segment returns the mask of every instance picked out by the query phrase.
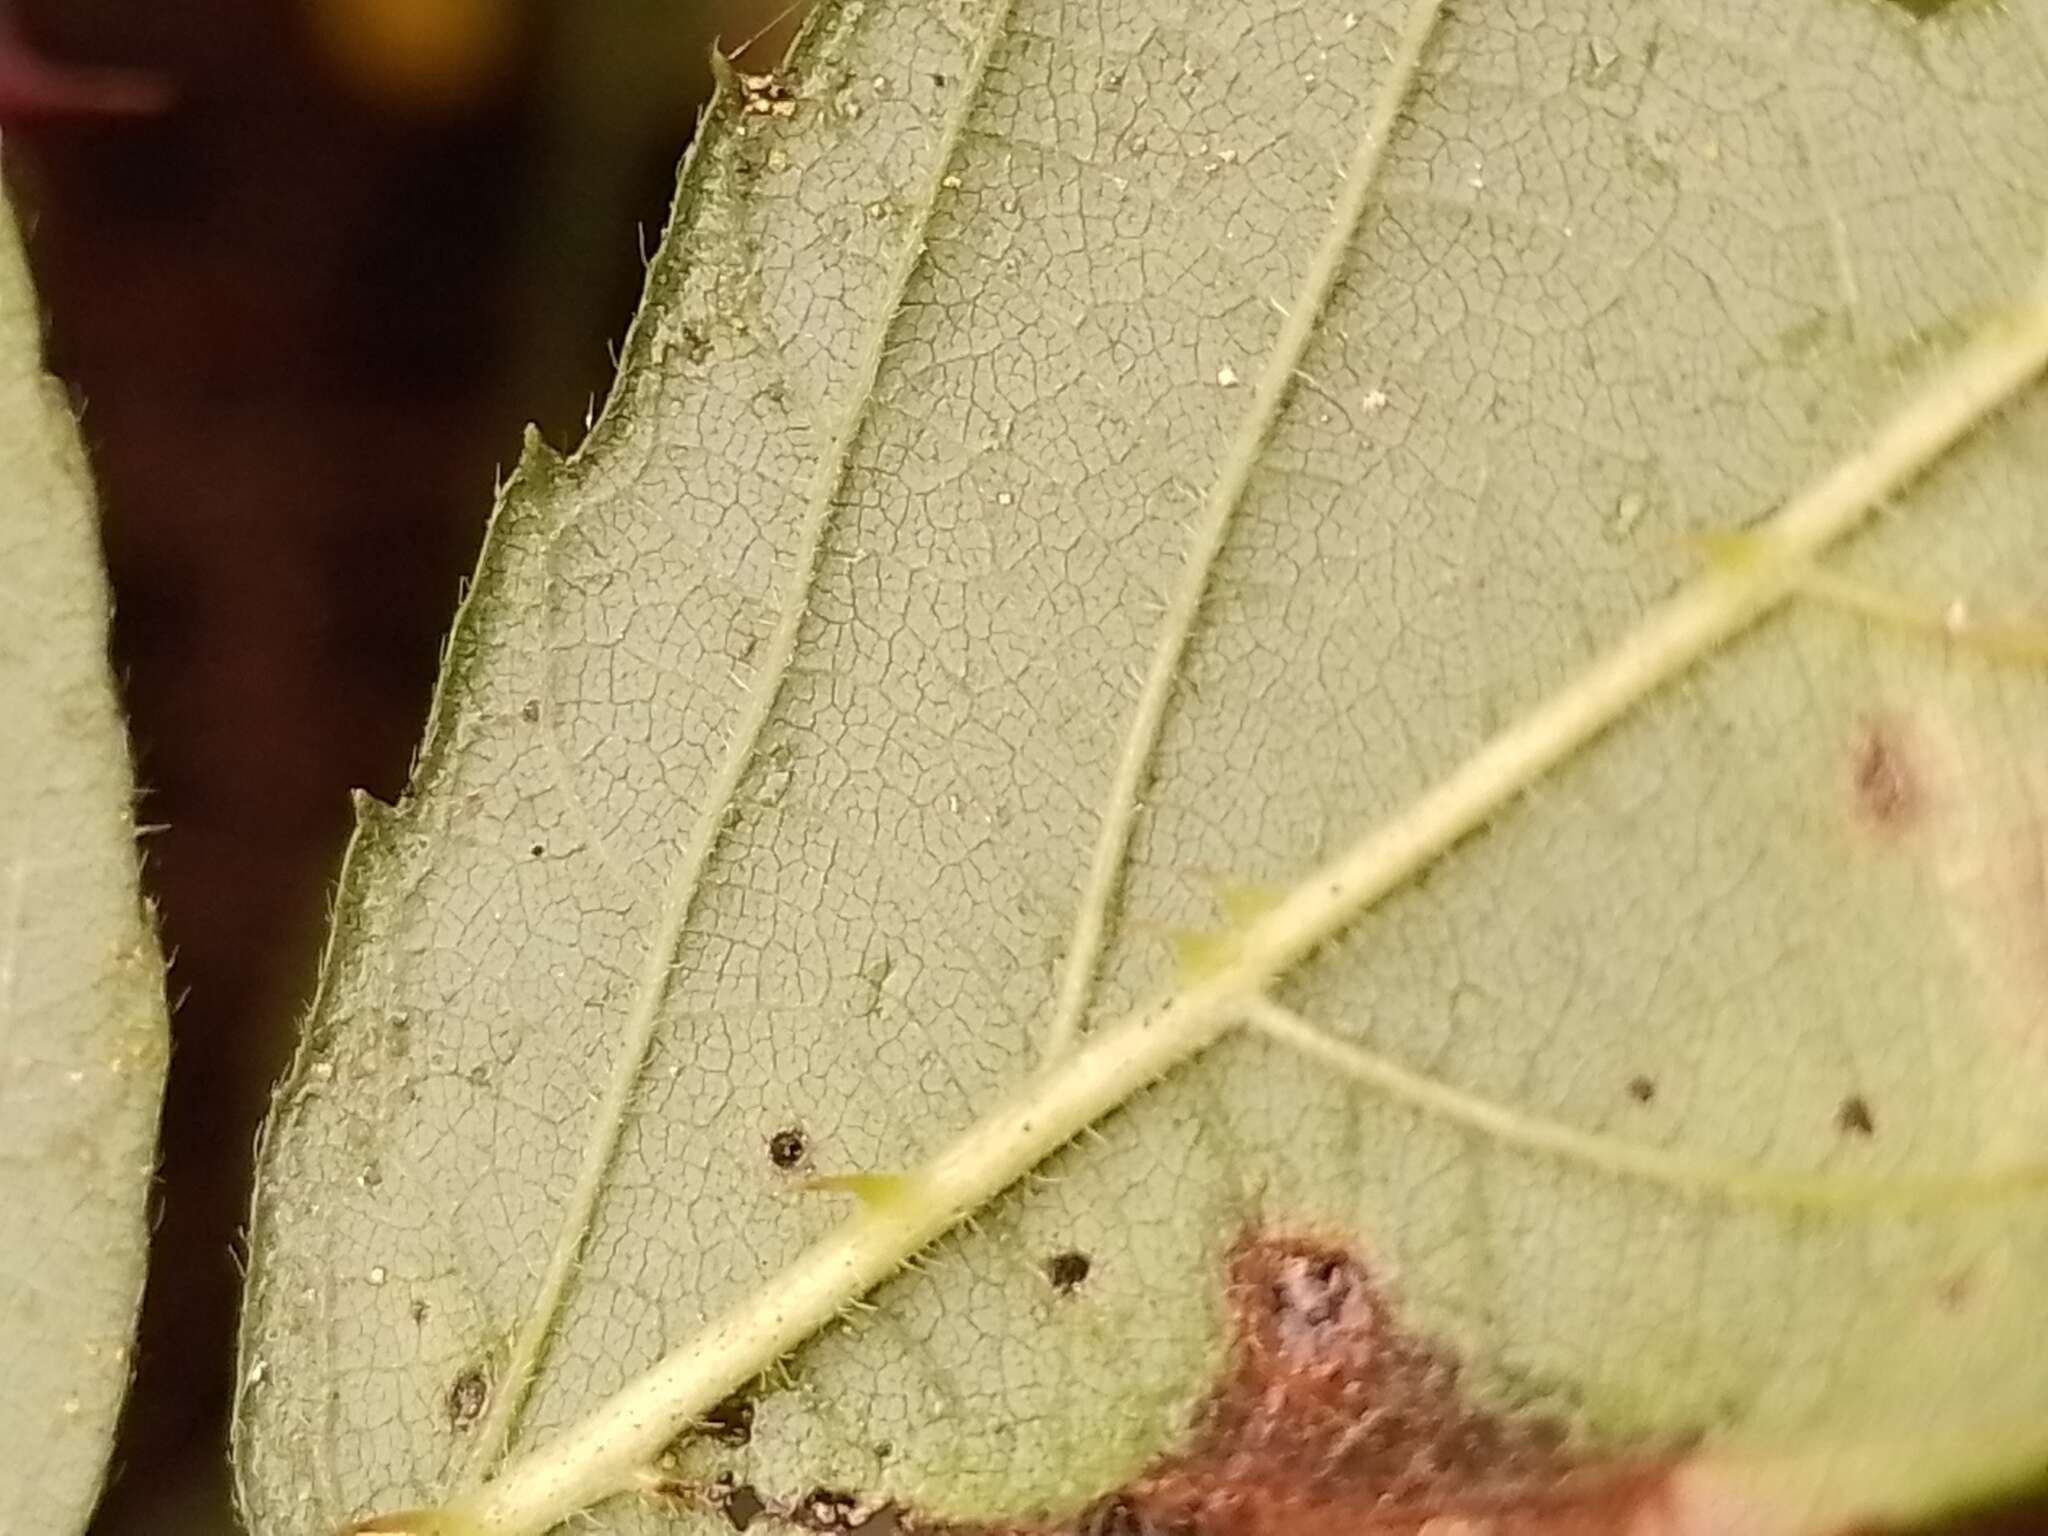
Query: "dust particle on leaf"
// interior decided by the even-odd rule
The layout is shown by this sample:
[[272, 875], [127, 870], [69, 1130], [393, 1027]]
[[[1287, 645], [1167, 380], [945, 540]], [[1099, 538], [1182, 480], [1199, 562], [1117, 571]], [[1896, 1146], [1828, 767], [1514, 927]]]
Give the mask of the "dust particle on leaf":
[[541, 705], [539, 699], [528, 699], [521, 705], [520, 716], [523, 721], [530, 724], [538, 723], [541, 717]]
[[1654, 1100], [1657, 1090], [1654, 1080], [1647, 1075], [1638, 1074], [1628, 1079], [1627, 1090], [1631, 1098], [1639, 1104], [1648, 1104]]
[[786, 1170], [794, 1168], [804, 1160], [807, 1152], [807, 1142], [801, 1131], [795, 1128], [785, 1128], [775, 1132], [769, 1139], [768, 1148], [770, 1160], [777, 1168]]

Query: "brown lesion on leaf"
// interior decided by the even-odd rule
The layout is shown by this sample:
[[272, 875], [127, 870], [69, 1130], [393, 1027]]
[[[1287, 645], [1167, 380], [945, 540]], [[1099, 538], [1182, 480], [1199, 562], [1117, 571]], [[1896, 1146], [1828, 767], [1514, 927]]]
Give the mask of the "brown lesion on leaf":
[[1540, 1415], [1510, 1415], [1475, 1402], [1462, 1384], [1462, 1364], [1448, 1348], [1402, 1330], [1387, 1298], [1358, 1259], [1341, 1247], [1310, 1237], [1254, 1234], [1230, 1254], [1227, 1291], [1234, 1338], [1226, 1370], [1198, 1414], [1188, 1443], [1066, 1521], [999, 1525], [947, 1524], [896, 1510], [897, 1526], [909, 1536], [1423, 1536], [1424, 1532], [1483, 1531], [1489, 1536], [1597, 1536], [1656, 1527], [1673, 1513], [1673, 1457], [1611, 1460], [1573, 1446], [1562, 1424]]
[[1993, 1035], [2035, 1067], [2048, 1062], [2048, 773], [2043, 766], [2048, 737], [2030, 717], [2002, 712], [1994, 717], [1966, 702], [1932, 698], [1870, 716], [1858, 732], [1850, 757], [1858, 823], [1913, 859], [1959, 953], [1978, 983], [1978, 1014]]

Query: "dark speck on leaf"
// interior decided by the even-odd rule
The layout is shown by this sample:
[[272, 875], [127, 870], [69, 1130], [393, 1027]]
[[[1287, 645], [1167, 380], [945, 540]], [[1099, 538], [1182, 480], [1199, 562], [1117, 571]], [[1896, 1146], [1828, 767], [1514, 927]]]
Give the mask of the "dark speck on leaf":
[[522, 720], [530, 724], [539, 722], [541, 715], [541, 705], [538, 699], [530, 699], [521, 704], [520, 715]]
[[720, 1490], [717, 1501], [729, 1524], [737, 1531], [747, 1531], [766, 1511], [766, 1504], [752, 1487], [745, 1485]]
[[1838, 1129], [1843, 1133], [1866, 1137], [1874, 1135], [1874, 1117], [1868, 1101], [1861, 1094], [1853, 1094], [1844, 1098], [1838, 1107], [1835, 1119]]
[[1045, 1273], [1050, 1284], [1061, 1293], [1071, 1293], [1087, 1279], [1093, 1265], [1087, 1255], [1075, 1250], [1067, 1250], [1051, 1256], [1045, 1263]]
[[1657, 1090], [1655, 1082], [1646, 1075], [1639, 1074], [1630, 1078], [1626, 1088], [1630, 1097], [1639, 1104], [1648, 1104], [1655, 1098]]
[[750, 1443], [755, 1413], [753, 1398], [742, 1391], [727, 1397], [700, 1420], [699, 1431], [703, 1437], [732, 1445], [744, 1445]]
[[793, 1128], [785, 1128], [774, 1133], [769, 1140], [768, 1148], [771, 1161], [778, 1168], [787, 1170], [795, 1167], [804, 1160], [807, 1150], [807, 1143], [801, 1131]]
[[446, 1404], [450, 1423], [458, 1430], [465, 1430], [480, 1417], [488, 1400], [489, 1390], [487, 1378], [481, 1369], [474, 1366], [464, 1369], [455, 1379], [448, 1390]]

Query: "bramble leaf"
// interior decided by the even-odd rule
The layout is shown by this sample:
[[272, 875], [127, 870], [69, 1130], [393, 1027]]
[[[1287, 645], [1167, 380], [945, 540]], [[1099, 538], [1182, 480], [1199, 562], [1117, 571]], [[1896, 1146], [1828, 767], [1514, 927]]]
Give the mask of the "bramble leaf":
[[2042, 185], [2048, 154], [2048, 33], [2021, 7], [1866, 4], [1503, 5], [826, 0], [780, 75], [733, 76], [693, 155], [607, 412], [571, 461], [532, 447], [504, 492], [407, 801], [364, 810], [304, 1051], [271, 1122], [256, 1226], [238, 1445], [257, 1536], [424, 1508], [368, 1528], [527, 1533], [587, 1507], [601, 1530], [845, 1527], [885, 1504], [912, 1530], [1401, 1531], [1482, 1513], [1519, 1532], [1821, 1530], [1924, 1514], [2033, 1474], [2048, 1447], [2038, 1327], [2048, 1272], [2048, 673], [2021, 644], [2048, 616]]

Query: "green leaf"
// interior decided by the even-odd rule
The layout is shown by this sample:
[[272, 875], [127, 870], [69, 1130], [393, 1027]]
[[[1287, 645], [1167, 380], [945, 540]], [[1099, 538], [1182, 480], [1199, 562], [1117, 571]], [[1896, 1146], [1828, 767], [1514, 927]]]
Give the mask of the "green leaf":
[[781, 76], [731, 78], [692, 157], [611, 404], [574, 460], [532, 446], [502, 496], [408, 800], [366, 810], [348, 861], [320, 996], [263, 1154], [237, 1439], [247, 1510], [260, 1536], [414, 1507], [364, 1529], [527, 1533], [593, 1503], [600, 1529], [720, 1531], [752, 1501], [814, 1527], [890, 1502], [927, 1529], [1413, 1530], [1431, 1516], [1509, 1510], [1525, 1529], [1815, 1530], [1924, 1514], [2030, 1476], [2048, 1450], [2038, 1319], [2048, 1292], [2048, 703], [2041, 199], [2048, 56], [2024, 7], [1907, 10], [1844, 0], [1606, 7], [825, 0]]
[[88, 476], [64, 393], [42, 370], [35, 300], [11, 213], [0, 203], [0, 704], [7, 718], [0, 734], [0, 1359], [0, 1530], [54, 1534], [84, 1529], [106, 1472], [116, 1416], [130, 1375], [130, 1353], [147, 1249], [146, 1209], [166, 1051], [162, 962], [139, 892], [127, 740], [105, 654], [108, 604]]

